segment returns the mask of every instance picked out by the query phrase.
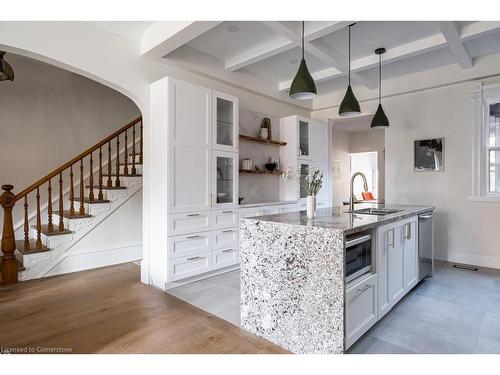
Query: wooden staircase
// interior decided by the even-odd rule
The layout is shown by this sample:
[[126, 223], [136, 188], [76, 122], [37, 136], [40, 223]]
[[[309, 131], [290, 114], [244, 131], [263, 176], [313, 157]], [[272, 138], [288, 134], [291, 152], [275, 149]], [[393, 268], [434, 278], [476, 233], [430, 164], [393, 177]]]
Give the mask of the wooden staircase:
[[[4, 191], [0, 198], [0, 204], [4, 210], [4, 217], [1, 246], [3, 255], [0, 259], [1, 283], [6, 285], [33, 278], [42, 277], [56, 264], [63, 259], [67, 251], [131, 197], [142, 189], [143, 139], [142, 117], [139, 117], [20, 192], [14, 195], [12, 185], [2, 185]], [[16, 228], [12, 219], [16, 208], [18, 215], [24, 219]], [[16, 236], [23, 238], [16, 241]]]

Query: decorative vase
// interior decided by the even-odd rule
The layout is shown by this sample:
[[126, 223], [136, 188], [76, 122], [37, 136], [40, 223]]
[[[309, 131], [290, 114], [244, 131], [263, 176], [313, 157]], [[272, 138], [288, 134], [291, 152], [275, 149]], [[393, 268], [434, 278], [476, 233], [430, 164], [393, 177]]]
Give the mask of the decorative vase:
[[267, 140], [269, 135], [268, 130], [267, 128], [261, 128], [259, 132], [259, 137], [264, 140]]
[[308, 219], [312, 219], [315, 217], [316, 213], [316, 196], [312, 195], [308, 195], [306, 199], [307, 203], [307, 215]]

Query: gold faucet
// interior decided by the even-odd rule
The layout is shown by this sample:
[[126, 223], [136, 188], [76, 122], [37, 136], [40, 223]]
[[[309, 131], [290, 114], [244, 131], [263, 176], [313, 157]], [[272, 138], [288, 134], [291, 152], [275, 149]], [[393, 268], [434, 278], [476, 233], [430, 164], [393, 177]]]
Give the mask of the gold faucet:
[[353, 187], [354, 181], [357, 176], [361, 176], [363, 180], [364, 186], [364, 192], [368, 191], [368, 185], [366, 177], [363, 173], [359, 172], [355, 172], [352, 176], [350, 182], [350, 195], [349, 208], [351, 211], [354, 210], [354, 196]]

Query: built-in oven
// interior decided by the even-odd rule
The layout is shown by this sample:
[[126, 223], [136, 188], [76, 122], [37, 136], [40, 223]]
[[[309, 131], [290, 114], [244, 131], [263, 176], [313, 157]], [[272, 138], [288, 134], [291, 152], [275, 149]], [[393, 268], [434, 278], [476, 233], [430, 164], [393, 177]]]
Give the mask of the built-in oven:
[[347, 283], [372, 270], [372, 238], [371, 234], [356, 234], [346, 237], [346, 281]]

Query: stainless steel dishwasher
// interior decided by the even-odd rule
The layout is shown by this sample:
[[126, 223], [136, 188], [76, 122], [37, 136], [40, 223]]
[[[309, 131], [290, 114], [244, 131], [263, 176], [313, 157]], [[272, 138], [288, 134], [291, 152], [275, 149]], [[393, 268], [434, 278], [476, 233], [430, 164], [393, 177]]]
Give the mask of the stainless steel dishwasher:
[[434, 272], [434, 218], [433, 211], [431, 210], [423, 213], [419, 214], [418, 245], [419, 266], [420, 280], [422, 280], [426, 277], [432, 277]]

